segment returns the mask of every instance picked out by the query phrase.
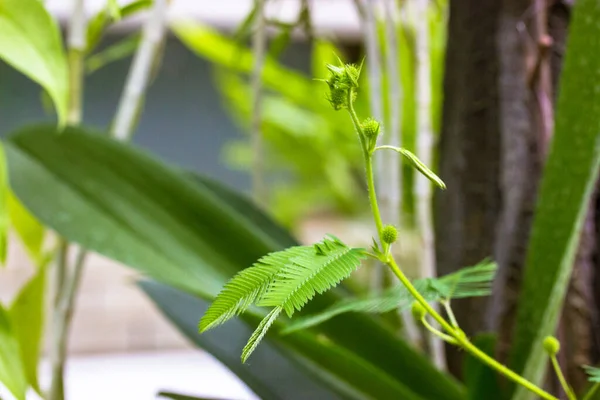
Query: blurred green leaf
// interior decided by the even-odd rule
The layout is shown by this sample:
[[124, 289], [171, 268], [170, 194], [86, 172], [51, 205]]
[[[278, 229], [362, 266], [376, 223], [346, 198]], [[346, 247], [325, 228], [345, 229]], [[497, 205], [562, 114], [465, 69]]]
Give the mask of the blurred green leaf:
[[137, 48], [141, 37], [139, 33], [135, 33], [122, 39], [100, 51], [88, 57], [86, 61], [86, 72], [89, 74], [93, 73], [105, 66], [113, 62], [123, 59], [133, 54]]
[[[491, 293], [491, 286], [498, 266], [494, 263], [485, 260], [475, 266], [467, 267], [453, 273], [437, 278], [416, 279], [413, 283], [415, 287], [427, 301], [433, 302], [470, 297], [487, 296]], [[379, 293], [370, 294], [362, 298], [348, 298], [337, 303], [317, 314], [294, 319], [284, 332], [289, 333], [315, 326], [343, 313], [353, 312], [376, 313], [385, 313], [396, 310], [400, 311], [408, 310], [414, 302], [414, 298], [403, 284], [398, 284]]]
[[[42, 125], [24, 128], [10, 137], [6, 145], [11, 185], [15, 193], [39, 220], [68, 240], [135, 268], [160, 281], [206, 298], [212, 298], [235, 272], [250, 265], [266, 253], [281, 249], [280, 242], [261, 229], [241, 210], [237, 210], [204, 186], [194, 185], [189, 176], [160, 162], [143, 152], [99, 134], [90, 134], [86, 129], [69, 127], [58, 136], [53, 126]], [[424, 398], [459, 399], [463, 395], [461, 386], [435, 369], [427, 359], [396, 338], [395, 334], [371, 317], [357, 314], [339, 316], [334, 323], [323, 323], [319, 331], [347, 352], [379, 368]], [[306, 313], [319, 311], [340, 299], [339, 292], [330, 291], [313, 299], [306, 307]], [[363, 340], [367, 334], [371, 341]]]
[[[468, 395], [467, 400], [478, 400], [482, 399], [491, 400], [503, 400], [503, 391], [499, 384], [497, 372], [469, 354], [465, 356], [463, 372], [464, 379], [467, 386]], [[473, 344], [486, 354], [495, 357], [494, 353], [496, 342], [496, 335], [491, 333], [484, 333], [476, 336], [473, 340]]]
[[[588, 210], [589, 202], [596, 183], [600, 164], [600, 93], [598, 86], [600, 73], [600, 3], [594, 0], [581, 0], [575, 4], [571, 21], [558, 97], [555, 129], [538, 194], [538, 200], [531, 233], [511, 353], [511, 365], [527, 379], [540, 385], [546, 370], [547, 356], [542, 345], [543, 337], [554, 334], [570, 278], [572, 268], [581, 233], [582, 225]], [[519, 387], [514, 394], [514, 400], [532, 399], [533, 395]]]
[[12, 394], [16, 400], [25, 400], [25, 396], [28, 385], [21, 358], [20, 346], [15, 336], [11, 325], [10, 316], [7, 310], [0, 304], [0, 380], [4, 385]]
[[28, 383], [39, 393], [42, 393], [39, 386], [37, 373], [43, 335], [45, 303], [46, 273], [46, 266], [42, 265], [38, 269], [36, 273], [30, 280], [21, 290], [12, 304], [9, 310], [9, 314], [13, 333], [19, 345], [21, 360]]
[[9, 214], [8, 198], [9, 189], [7, 167], [7, 163], [3, 147], [0, 143], [0, 262], [3, 266], [6, 262], [8, 247]]
[[117, 0], [108, 0], [107, 7], [112, 19], [116, 21], [120, 19], [121, 19], [122, 15], [121, 14], [121, 10]]
[[593, 367], [589, 366], [584, 366], [583, 368], [588, 376], [588, 380], [591, 382], [600, 383], [600, 368]]
[[118, 15], [122, 20], [148, 8], [152, 5], [153, 1], [151, 0], [135, 0], [121, 7], [119, 7], [115, 0], [108, 0], [107, 7], [102, 9], [94, 16], [89, 20], [87, 27], [87, 43], [86, 52], [91, 53], [97, 46], [99, 44], [103, 34], [106, 29], [111, 23], [119, 18], [114, 18]]
[[7, 196], [7, 205], [11, 225], [15, 230], [20, 239], [23, 243], [30, 257], [34, 260], [41, 261], [42, 253], [42, 249], [45, 233], [45, 229], [43, 225], [25, 208], [10, 189]]
[[68, 98], [68, 74], [66, 58], [63, 50], [60, 29], [39, 0], [1, 0], [0, 5], [0, 58], [42, 86], [49, 94], [53, 100], [60, 124], [64, 123], [66, 118]]
[[[195, 22], [179, 22], [171, 27], [176, 36], [191, 50], [201, 57], [221, 67], [244, 74], [248, 74], [252, 71], [253, 57], [251, 50], [229, 38], [221, 35], [217, 31]], [[292, 69], [284, 67], [271, 57], [266, 56], [262, 75], [264, 86], [286, 96], [290, 100], [311, 109], [324, 106], [329, 107], [325, 98], [320, 99], [315, 97], [313, 81]]]
[[292, 38], [291, 34], [293, 29], [291, 26], [281, 27], [281, 30], [278, 35], [273, 38], [270, 44], [268, 52], [269, 55], [274, 58], [277, 58], [283, 53], [290, 43]]

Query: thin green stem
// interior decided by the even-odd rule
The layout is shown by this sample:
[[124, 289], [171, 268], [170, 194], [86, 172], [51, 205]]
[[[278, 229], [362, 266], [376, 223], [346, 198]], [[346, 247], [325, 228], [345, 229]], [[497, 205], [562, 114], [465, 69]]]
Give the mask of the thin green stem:
[[458, 344], [455, 338], [442, 332], [441, 332], [429, 324], [429, 323], [424, 316], [421, 320], [421, 322], [426, 329], [436, 336], [447, 342], [454, 344]]
[[449, 300], [445, 300], [441, 302], [441, 303], [446, 311], [447, 314], [451, 324], [454, 328], [458, 328], [459, 326], [452, 309]]
[[[393, 257], [389, 256], [385, 262], [415, 299], [419, 302], [437, 323], [452, 337], [456, 339], [457, 345], [461, 347], [472, 355], [480, 360], [503, 375], [526, 388], [540, 397], [547, 400], [558, 400], [558, 399], [497, 361], [472, 344], [460, 329], [454, 327], [445, 320], [425, 299], [412, 284], [396, 263]], [[372, 211], [380, 234], [382, 223], [377, 203], [373, 181], [371, 162], [371, 155], [365, 151], [365, 156], [367, 176], [367, 180]]]
[[597, 382], [588, 390], [582, 400], [590, 400], [592, 399], [594, 395], [600, 387], [600, 382]]
[[458, 345], [489, 366], [513, 381], [523, 386], [532, 392], [544, 399], [551, 400], [556, 400], [558, 399], [508, 368], [489, 356], [472, 344], [464, 334], [459, 330], [454, 328], [438, 313], [435, 310], [416, 289], [398, 266], [393, 258], [389, 257], [386, 263], [406, 288], [413, 296], [425, 309], [450, 335], [456, 339]]
[[564, 375], [557, 360], [556, 355], [551, 355], [550, 358], [553, 368], [559, 381], [569, 400], [576, 400], [576, 397], [571, 388], [568, 384]]
[[[378, 235], [380, 239], [383, 229], [383, 224], [377, 200], [374, 178], [373, 169], [372, 158], [367, 149], [365, 143], [365, 139], [361, 125], [353, 105], [353, 95], [354, 91], [351, 87], [348, 91], [348, 110], [354, 125], [355, 129], [358, 134], [363, 152], [368, 188], [368, 192], [372, 213], [373, 213]], [[384, 242], [380, 240], [383, 246], [384, 254], [387, 254], [387, 246]]]

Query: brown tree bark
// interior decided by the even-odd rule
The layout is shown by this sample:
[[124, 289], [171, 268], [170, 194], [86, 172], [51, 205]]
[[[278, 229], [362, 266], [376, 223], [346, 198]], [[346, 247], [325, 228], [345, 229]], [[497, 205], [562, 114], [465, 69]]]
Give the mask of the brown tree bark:
[[[449, 31], [445, 71], [442, 131], [440, 139], [440, 174], [449, 189], [438, 193], [435, 201], [436, 221], [436, 255], [439, 274], [446, 274], [468, 265], [472, 265], [493, 254], [495, 230], [500, 210], [500, 161], [499, 90], [498, 86], [499, 62], [497, 43], [498, 19], [501, 3], [497, 0], [450, 0]], [[485, 302], [464, 300], [455, 302], [456, 314], [466, 333], [470, 335], [480, 330], [485, 312]], [[447, 346], [448, 369], [459, 376], [461, 368], [460, 354], [453, 346]]]
[[[569, 17], [570, 2], [543, 0], [451, 0], [444, 91], [443, 121], [440, 142], [440, 174], [449, 187], [447, 191], [439, 193], [436, 199], [436, 254], [439, 273], [444, 274], [475, 263], [492, 255], [500, 267], [492, 299], [469, 299], [455, 303], [455, 312], [466, 333], [471, 335], [488, 330], [499, 330], [499, 356], [505, 355], [511, 338], [529, 235], [535, 207], [537, 186], [540, 178], [547, 146], [553, 129], [553, 107], [563, 55]], [[565, 345], [562, 353], [568, 376], [577, 388], [585, 382], [578, 363], [590, 361], [593, 313], [584, 304], [592, 304], [592, 258], [595, 246], [594, 215], [591, 211], [577, 259], [565, 309], [561, 332]], [[450, 370], [459, 376], [461, 368], [461, 354], [449, 347], [448, 360]], [[600, 277], [598, 273], [595, 280], [600, 289]]]

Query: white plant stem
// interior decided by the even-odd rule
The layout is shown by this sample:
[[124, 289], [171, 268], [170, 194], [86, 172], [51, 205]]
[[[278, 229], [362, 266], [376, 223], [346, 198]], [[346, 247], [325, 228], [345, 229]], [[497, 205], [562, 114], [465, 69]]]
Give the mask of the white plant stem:
[[143, 99], [151, 78], [152, 69], [158, 56], [164, 39], [167, 9], [167, 0], [155, 0], [153, 7], [150, 11], [144, 26], [141, 41], [133, 59], [124, 90], [119, 102], [111, 133], [116, 140], [127, 141], [132, 137]]
[[[387, 128], [383, 132], [382, 140], [387, 146], [402, 147], [402, 130], [403, 92], [401, 81], [401, 73], [399, 61], [398, 18], [398, 9], [395, 0], [383, 0], [383, 8], [385, 31], [385, 41], [386, 47], [385, 58], [388, 88], [388, 114]], [[400, 160], [400, 154], [396, 152], [384, 152], [380, 155], [382, 186], [381, 206], [383, 218], [400, 228], [402, 227], [401, 211], [402, 207], [402, 178]], [[409, 310], [399, 313], [403, 321], [405, 335], [413, 343], [420, 343], [422, 335]]]
[[[55, 284], [55, 296], [50, 355], [52, 374], [48, 400], [64, 400], [64, 368], [67, 355], [68, 335], [76, 297], [88, 252], [84, 249], [79, 247], [71, 273], [69, 269], [68, 256], [70, 245], [60, 238], [61, 244], [59, 254]], [[137, 118], [150, 77], [152, 68], [158, 56], [164, 33], [167, 0], [155, 0], [153, 8], [145, 25], [142, 40], [134, 59], [117, 112], [111, 136], [119, 140], [129, 140], [133, 133]], [[67, 123], [72, 126], [81, 123], [83, 83], [83, 57], [86, 45], [86, 18], [84, 8], [84, 0], [76, 0], [70, 26], [69, 43], [70, 84], [70, 103]]]
[[[53, 292], [54, 300], [51, 327], [51, 339], [49, 353], [51, 373], [50, 387], [47, 395], [48, 400], [64, 400], [64, 370], [67, 354], [68, 332], [73, 310], [70, 300], [74, 295], [69, 293], [71, 286], [77, 284], [80, 273], [69, 271], [68, 258], [70, 244], [63, 239], [59, 238], [59, 250], [57, 261], [55, 278], [53, 282]], [[82, 116], [83, 78], [83, 57], [86, 45], [86, 31], [87, 21], [84, 0], [74, 0], [69, 26], [67, 39], [69, 74], [69, 103], [67, 113], [67, 125], [75, 126], [80, 124]]]
[[266, 0], [255, 0], [255, 6], [256, 12], [254, 28], [254, 33], [252, 37], [252, 46], [254, 61], [251, 77], [252, 104], [251, 119], [251, 136], [252, 162], [252, 192], [255, 202], [261, 206], [265, 206], [267, 202], [267, 193], [264, 172], [264, 167], [263, 162], [264, 156], [262, 128], [262, 101], [263, 97], [262, 78], [267, 45], [265, 8]]
[[[432, 165], [434, 144], [432, 122], [431, 76], [429, 26], [429, 0], [415, 0], [415, 17], [416, 33], [415, 37], [417, 90], [416, 89], [417, 115], [417, 155], [425, 165]], [[435, 243], [432, 212], [432, 184], [423, 174], [416, 174], [416, 191], [417, 225], [423, 247], [421, 269], [421, 278], [436, 277]], [[428, 335], [429, 347], [435, 364], [441, 369], [445, 369], [445, 355], [443, 342], [434, 336]], [[435, 304], [435, 310], [439, 312], [439, 307]]]

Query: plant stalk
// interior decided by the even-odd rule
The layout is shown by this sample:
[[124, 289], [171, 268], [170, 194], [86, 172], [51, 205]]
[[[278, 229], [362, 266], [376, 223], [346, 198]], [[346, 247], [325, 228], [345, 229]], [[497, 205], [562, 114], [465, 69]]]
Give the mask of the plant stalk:
[[[377, 29], [377, 23], [375, 13], [375, 6], [377, 2], [372, 0], [355, 0], [355, 6], [361, 18], [367, 65], [367, 70], [369, 85], [369, 102], [370, 112], [374, 119], [383, 124], [384, 114], [382, 100], [382, 80], [381, 49], [379, 43]], [[371, 290], [379, 291], [383, 288], [384, 278], [384, 268], [378, 263], [372, 271], [370, 278], [370, 282]], [[386, 181], [384, 177], [386, 173], [383, 163], [379, 162], [375, 167], [377, 171], [377, 175], [382, 181]], [[384, 204], [387, 204], [387, 188], [378, 186], [381, 196], [385, 197]], [[381, 126], [382, 135], [385, 135], [385, 127]], [[389, 209], [383, 206], [384, 214]]]
[[[443, 329], [448, 335], [456, 340], [458, 346], [462, 348], [473, 356], [478, 359], [509, 379], [522, 386], [544, 399], [549, 400], [558, 400], [558, 398], [545, 391], [494, 359], [471, 343], [464, 333], [458, 328], [454, 327], [444, 319], [444, 317], [437, 312], [417, 290], [396, 263], [395, 259], [391, 255], [384, 252], [387, 256], [383, 261], [411, 294]], [[377, 201], [372, 166], [372, 155], [363, 144], [362, 147], [365, 160], [366, 177], [371, 207], [380, 240], [381, 241], [383, 226]], [[355, 125], [358, 129], [359, 136], [364, 136], [352, 103], [352, 89], [349, 89], [348, 110]]]
[[251, 77], [252, 105], [251, 126], [252, 168], [252, 191], [253, 197], [256, 203], [262, 206], [267, 205], [267, 193], [264, 172], [264, 167], [263, 162], [264, 156], [262, 128], [262, 101], [263, 95], [262, 80], [262, 76], [266, 54], [267, 39], [266, 34], [266, 21], [265, 8], [266, 0], [255, 0], [256, 19], [255, 22], [255, 31], [252, 37], [252, 46], [254, 61]]
[[111, 136], [120, 141], [129, 141], [133, 135], [143, 102], [144, 96], [149, 84], [154, 66], [163, 42], [167, 9], [167, 0], [155, 0], [145, 23], [139, 47], [134, 56], [126, 81], [125, 87], [121, 96], [111, 130]]
[[[68, 302], [70, 296], [67, 289], [75, 282], [69, 283], [71, 278], [69, 273], [68, 262], [69, 244], [63, 238], [59, 238], [59, 250], [57, 259], [56, 272], [53, 291], [55, 296], [52, 320], [52, 332], [50, 352], [51, 380], [48, 396], [48, 400], [64, 400], [64, 368], [67, 355], [68, 329], [70, 324], [72, 309]], [[77, 125], [81, 122], [82, 114], [82, 109], [84, 65], [83, 64], [86, 45], [86, 20], [84, 0], [75, 0], [70, 21], [68, 41], [69, 91], [69, 103], [67, 113], [67, 125]]]
[[[132, 137], [147, 86], [151, 77], [152, 69], [156, 62], [163, 39], [167, 0], [155, 0], [153, 8], [144, 28], [140, 46], [137, 51], [129, 73], [110, 134], [118, 140], [128, 140]], [[61, 238], [57, 269], [55, 309], [55, 316], [53, 326], [53, 344], [51, 350], [52, 377], [48, 400], [64, 400], [64, 367], [67, 353], [68, 335], [76, 298], [88, 252], [84, 249], [79, 247], [72, 273], [68, 273], [68, 256], [69, 244]], [[83, 82], [83, 68], [85, 44], [85, 15], [83, 7], [83, 0], [78, 0], [73, 13], [69, 46], [70, 86], [70, 105], [67, 124], [76, 125], [81, 122]]]
[[[415, 46], [417, 85], [416, 95], [417, 111], [417, 157], [426, 165], [431, 165], [433, 157], [433, 132], [432, 123], [431, 76], [429, 34], [429, 18], [428, 14], [429, 0], [415, 0], [416, 9], [415, 22], [416, 26], [415, 39]], [[436, 277], [435, 241], [432, 212], [432, 184], [423, 174], [416, 174], [415, 181], [415, 195], [417, 227], [420, 235], [423, 248], [420, 272], [421, 278], [431, 278]], [[435, 365], [442, 369], [446, 368], [444, 346], [443, 342], [430, 335], [428, 343]], [[439, 308], [435, 304], [434, 309], [439, 312]]]
[[571, 388], [568, 384], [563, 373], [556, 357], [556, 355], [552, 355], [550, 358], [552, 366], [558, 379], [560, 384], [563, 389], [569, 400], [577, 400], [576, 397]]

